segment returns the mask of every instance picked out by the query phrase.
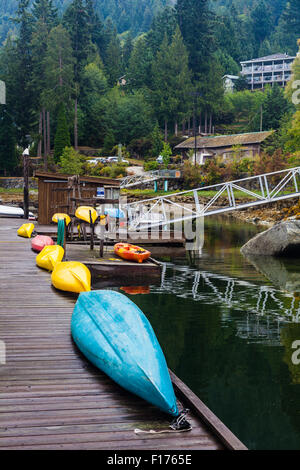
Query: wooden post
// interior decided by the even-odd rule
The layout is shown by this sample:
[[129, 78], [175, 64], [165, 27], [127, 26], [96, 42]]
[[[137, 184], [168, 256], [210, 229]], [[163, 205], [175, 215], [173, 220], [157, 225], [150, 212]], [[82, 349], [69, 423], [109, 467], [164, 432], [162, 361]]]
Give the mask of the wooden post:
[[51, 148], [51, 143], [50, 138], [51, 140], [50, 131], [50, 113], [51, 112], [47, 111], [47, 156], [51, 155], [50, 154]]
[[42, 112], [40, 112], [39, 121], [39, 139], [37, 153], [37, 157], [42, 157], [42, 130], [43, 132], [42, 124], [43, 126], [42, 119]]
[[92, 219], [91, 210], [89, 210], [90, 226], [90, 250], [93, 251], [94, 249], [94, 225]]
[[[105, 226], [101, 224], [101, 217], [100, 219], [100, 253], [99, 251], [100, 258], [103, 258], [104, 254], [104, 236]], [[104, 204], [101, 204], [101, 216], [105, 215], [104, 214]]]
[[27, 148], [23, 153], [23, 165], [24, 185], [23, 198], [24, 214], [24, 218], [28, 220], [29, 212], [29, 152]]
[[75, 112], [74, 123], [74, 146], [75, 150], [78, 150], [78, 101], [76, 96], [75, 101], [75, 107], [74, 114]]

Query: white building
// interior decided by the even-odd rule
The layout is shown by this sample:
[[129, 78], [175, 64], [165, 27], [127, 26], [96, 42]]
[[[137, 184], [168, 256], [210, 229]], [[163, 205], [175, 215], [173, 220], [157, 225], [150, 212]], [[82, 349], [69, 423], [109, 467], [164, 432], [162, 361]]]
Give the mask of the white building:
[[284, 87], [291, 77], [291, 67], [295, 57], [280, 53], [264, 57], [241, 62], [242, 69], [241, 74], [247, 79], [248, 85], [251, 90], [262, 89], [268, 84], [273, 86], [275, 82]]
[[235, 87], [235, 83], [239, 78], [238, 76], [232, 75], [224, 75], [223, 78], [223, 84], [225, 93], [233, 93]]

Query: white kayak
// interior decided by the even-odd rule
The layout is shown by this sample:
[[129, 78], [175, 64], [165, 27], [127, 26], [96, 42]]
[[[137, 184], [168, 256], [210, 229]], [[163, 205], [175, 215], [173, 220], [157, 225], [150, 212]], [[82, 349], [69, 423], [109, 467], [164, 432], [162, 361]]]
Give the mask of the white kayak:
[[[0, 217], [24, 217], [24, 211], [22, 208], [9, 206], [4, 205], [0, 205]], [[35, 218], [33, 213], [31, 212], [29, 212], [29, 219]]]

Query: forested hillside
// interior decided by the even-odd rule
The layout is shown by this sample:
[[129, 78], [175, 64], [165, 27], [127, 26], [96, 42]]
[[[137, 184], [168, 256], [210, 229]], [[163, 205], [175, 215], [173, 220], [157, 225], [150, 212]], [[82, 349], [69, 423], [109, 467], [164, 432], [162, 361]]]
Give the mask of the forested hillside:
[[[141, 32], [147, 31], [150, 27], [154, 16], [164, 7], [168, 4], [174, 3], [173, 0], [93, 0], [94, 7], [102, 21], [111, 18], [119, 33], [129, 30], [135, 35]], [[17, 10], [18, 0], [0, 0], [0, 42], [1, 44], [9, 32], [15, 32], [15, 26], [11, 19], [15, 14]], [[71, 0], [54, 0], [53, 3], [60, 13], [67, 7]]]
[[262, 56], [278, 52], [287, 52], [294, 55], [296, 51], [296, 40], [300, 34], [300, 0], [211, 0], [211, 7], [218, 17], [224, 19], [225, 25], [229, 25], [235, 30], [235, 40], [240, 41], [241, 51], [239, 58], [244, 59], [257, 56]]
[[[31, 153], [53, 158], [58, 165], [65, 149], [72, 144], [76, 150], [80, 145], [101, 148], [102, 154], [112, 154], [119, 143], [123, 144], [130, 153], [146, 159], [157, 156], [164, 146], [173, 145], [193, 127], [194, 97], [197, 96], [195, 111], [195, 125], [206, 132], [235, 132], [282, 129], [283, 140], [277, 141], [273, 148], [288, 148], [295, 152], [297, 148], [299, 113], [294, 121], [295, 105], [278, 85], [268, 90], [251, 93], [242, 78], [237, 82], [236, 93], [225, 95], [222, 78], [225, 73], [240, 73], [239, 60], [276, 52], [297, 52], [297, 38], [300, 34], [300, 0], [290, 0], [287, 7], [276, 1], [282, 11], [278, 19], [268, 13], [266, 0], [257, 0], [241, 2], [214, 2], [212, 11], [212, 0], [177, 0], [176, 4], [162, 8], [163, 2], [130, 2], [136, 9], [130, 10], [130, 30], [120, 35], [111, 17], [104, 18], [109, 11], [98, 9], [103, 0], [68, 0], [67, 4], [51, 0], [18, 0], [15, 21], [15, 35], [9, 35], [0, 50], [0, 80], [6, 81], [7, 105], [0, 108], [0, 169], [13, 174], [17, 158], [16, 151], [33, 141]], [[138, 35], [134, 27], [134, 16], [145, 3], [157, 10], [146, 32]], [[129, 1], [119, 0], [120, 9], [114, 10], [116, 15], [129, 6]], [[295, 128], [295, 143], [289, 143], [288, 127]], [[64, 162], [76, 160], [72, 150], [68, 150]], [[117, 0], [103, 1], [103, 5], [116, 5]], [[299, 60], [297, 60], [294, 75], [298, 79]], [[145, 18], [141, 13], [140, 27]]]

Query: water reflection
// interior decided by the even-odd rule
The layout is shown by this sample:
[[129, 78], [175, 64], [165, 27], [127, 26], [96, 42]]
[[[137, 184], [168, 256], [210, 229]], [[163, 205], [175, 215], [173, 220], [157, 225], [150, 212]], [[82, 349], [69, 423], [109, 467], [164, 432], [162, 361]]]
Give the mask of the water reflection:
[[288, 292], [294, 293], [296, 297], [299, 297], [300, 289], [300, 265], [299, 260], [293, 260], [281, 258], [277, 258], [268, 256], [251, 256], [247, 255], [246, 258], [253, 266], [267, 278], [278, 288]]
[[[187, 298], [192, 298], [194, 301], [221, 306], [238, 309], [247, 313], [251, 313], [260, 316], [273, 316], [282, 321], [288, 321], [299, 322], [300, 318], [300, 306], [299, 297], [293, 293], [295, 291], [288, 292], [284, 292], [273, 286], [255, 284], [245, 279], [235, 278], [227, 275], [201, 270], [197, 270], [188, 266], [182, 266], [169, 263], [164, 263], [162, 277], [162, 281], [160, 287], [153, 286], [152, 293], [172, 293], [178, 297]], [[299, 282], [299, 278], [295, 273], [295, 277]], [[293, 285], [299, 286], [296, 281]], [[293, 278], [293, 272], [289, 273]]]

